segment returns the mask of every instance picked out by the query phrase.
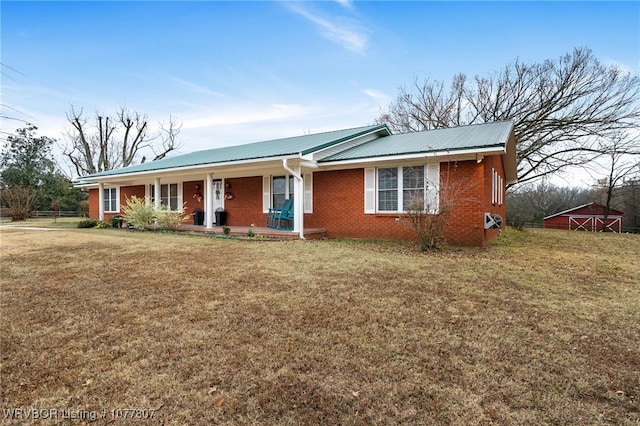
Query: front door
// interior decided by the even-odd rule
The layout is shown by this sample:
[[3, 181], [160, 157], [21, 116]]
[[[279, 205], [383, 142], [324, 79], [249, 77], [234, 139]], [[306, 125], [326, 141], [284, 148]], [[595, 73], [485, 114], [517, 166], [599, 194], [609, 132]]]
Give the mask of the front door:
[[213, 200], [212, 204], [213, 214], [213, 220], [215, 224], [216, 222], [215, 212], [218, 208], [222, 209], [224, 200], [223, 185], [222, 180], [213, 180], [212, 184], [213, 186]]

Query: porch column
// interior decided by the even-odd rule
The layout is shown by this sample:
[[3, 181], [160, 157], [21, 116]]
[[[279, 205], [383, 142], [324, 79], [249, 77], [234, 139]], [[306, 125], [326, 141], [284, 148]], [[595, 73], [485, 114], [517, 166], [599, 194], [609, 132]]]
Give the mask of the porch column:
[[[161, 204], [161, 188], [160, 179], [161, 178], [157, 177], [154, 182], [154, 205], [156, 209], [160, 208]], [[159, 222], [157, 218], [154, 220], [156, 227], [159, 223]]]
[[105, 217], [104, 210], [104, 183], [99, 183], [99, 189], [98, 187], [99, 193], [98, 199], [99, 207], [99, 219], [100, 221], [104, 221]]
[[299, 233], [300, 239], [304, 239], [304, 189], [303, 178], [301, 174], [301, 168], [300, 163], [293, 168], [290, 167], [286, 158], [283, 161], [283, 168], [294, 177], [294, 211], [293, 232]]
[[298, 232], [301, 239], [304, 239], [304, 186], [303, 179], [301, 173], [301, 166], [295, 167], [296, 175], [294, 175], [294, 232]]
[[161, 205], [161, 188], [160, 179], [161, 178], [157, 177], [154, 182], [154, 206], [158, 209]]
[[205, 215], [205, 221], [206, 229], [213, 229], [213, 189], [212, 174], [207, 172], [205, 183], [205, 195], [204, 199]]

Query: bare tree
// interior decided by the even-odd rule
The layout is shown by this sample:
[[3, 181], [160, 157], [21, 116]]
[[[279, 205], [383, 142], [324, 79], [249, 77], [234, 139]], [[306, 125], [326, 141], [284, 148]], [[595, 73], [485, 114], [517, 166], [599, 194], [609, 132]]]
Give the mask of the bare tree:
[[393, 131], [408, 132], [493, 121], [514, 120], [517, 149], [518, 179], [520, 183], [531, 181], [563, 170], [567, 167], [585, 165], [602, 153], [596, 141], [609, 137], [616, 132], [640, 128], [640, 77], [628, 73], [619, 67], [602, 65], [587, 48], [577, 48], [555, 61], [547, 60], [542, 63], [529, 65], [519, 60], [486, 77], [477, 76], [470, 83], [464, 74], [455, 75], [448, 91], [444, 82], [426, 79], [422, 84], [417, 78], [411, 90], [401, 87], [397, 99], [376, 120], [380, 123], [387, 123]]
[[1, 204], [6, 207], [13, 221], [22, 221], [27, 219], [32, 210], [38, 194], [37, 189], [27, 186], [15, 186], [3, 189], [0, 194]]
[[615, 193], [627, 179], [633, 180], [634, 176], [638, 171], [638, 156], [640, 156], [640, 136], [633, 137], [626, 133], [618, 133], [613, 135], [606, 141], [600, 141], [600, 146], [606, 160], [600, 168], [605, 173], [605, 177], [597, 180], [598, 185], [603, 192], [604, 215], [603, 228], [603, 232], [612, 231], [607, 224], [608, 217], [613, 205]]
[[510, 226], [521, 229], [528, 223], [537, 223], [542, 227], [543, 217], [591, 202], [598, 197], [593, 188], [557, 186], [542, 178], [535, 182], [530, 182], [515, 188], [507, 193], [507, 221]]
[[114, 118], [96, 113], [95, 120], [95, 125], [89, 124], [81, 109], [78, 113], [72, 106], [67, 118], [72, 127], [67, 133], [67, 142], [64, 148], [63, 153], [70, 161], [79, 176], [83, 176], [117, 168], [130, 166], [138, 161], [143, 162], [147, 159], [145, 153], [152, 154], [154, 161], [163, 158], [170, 152], [180, 148], [177, 138], [182, 126], [177, 124], [174, 117], [170, 117], [168, 124], [160, 123], [159, 130], [154, 134], [150, 134], [147, 116], [121, 107]]

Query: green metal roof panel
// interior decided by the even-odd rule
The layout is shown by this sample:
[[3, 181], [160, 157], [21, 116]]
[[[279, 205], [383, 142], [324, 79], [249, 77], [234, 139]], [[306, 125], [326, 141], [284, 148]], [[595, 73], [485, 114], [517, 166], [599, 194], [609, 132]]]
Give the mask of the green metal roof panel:
[[386, 125], [375, 125], [327, 132], [272, 140], [206, 150], [189, 153], [167, 158], [160, 160], [94, 174], [82, 177], [82, 180], [103, 177], [188, 167], [192, 166], [268, 158], [311, 153], [330, 146], [374, 131], [386, 129]]
[[393, 135], [377, 139], [365, 144], [354, 147], [324, 158], [319, 162], [345, 161], [349, 160], [435, 152], [444, 152], [499, 147], [505, 147], [513, 126], [513, 121], [498, 122], [439, 129], [420, 132]]

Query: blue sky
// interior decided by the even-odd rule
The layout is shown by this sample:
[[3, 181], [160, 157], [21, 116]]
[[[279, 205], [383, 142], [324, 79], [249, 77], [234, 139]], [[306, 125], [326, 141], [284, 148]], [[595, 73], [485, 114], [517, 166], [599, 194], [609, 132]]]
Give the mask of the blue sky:
[[[379, 114], [398, 94], [398, 87], [426, 77], [448, 81], [454, 74], [485, 75], [519, 58], [526, 63], [554, 59], [578, 46], [588, 47], [604, 64], [616, 64], [635, 74], [640, 71], [640, 2], [532, 2], [336, 1], [220, 2], [216, 1], [164, 2], [59, 2], [3, 1], [1, 7], [2, 114], [36, 123], [40, 134], [63, 139], [64, 129], [70, 127], [65, 117], [71, 106], [92, 114], [96, 111], [112, 115], [120, 105], [147, 114], [151, 122], [166, 121], [171, 114], [183, 123], [181, 152], [372, 124]], [[20, 121], [2, 119], [3, 133], [24, 125]]]

